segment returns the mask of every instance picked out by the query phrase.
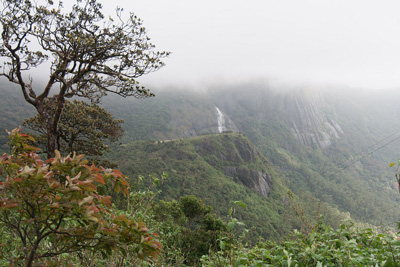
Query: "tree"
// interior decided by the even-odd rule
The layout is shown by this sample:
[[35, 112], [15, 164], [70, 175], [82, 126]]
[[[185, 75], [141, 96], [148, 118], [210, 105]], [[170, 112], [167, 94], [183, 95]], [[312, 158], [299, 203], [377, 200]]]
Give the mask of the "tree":
[[[74, 152], [88, 156], [102, 156], [104, 151], [110, 151], [105, 142], [114, 142], [120, 139], [123, 134], [123, 130], [121, 126], [122, 120], [118, 120], [113, 118], [112, 114], [108, 112], [103, 108], [95, 104], [89, 104], [85, 102], [75, 100], [72, 102], [66, 100], [59, 122], [57, 135], [59, 136], [59, 142], [58, 146], [60, 151], [69, 154]], [[47, 137], [46, 124], [39, 115], [33, 117], [24, 121], [23, 124], [27, 127], [39, 133], [39, 136], [35, 137], [39, 144], [44, 147], [47, 142]], [[55, 102], [50, 99], [47, 104], [52, 105], [52, 113], [56, 109]]]
[[[89, 250], [100, 251], [106, 257], [114, 252], [119, 252], [123, 255], [135, 250], [137, 257], [154, 262], [162, 247], [143, 222], [129, 218], [124, 214], [115, 215], [110, 198], [101, 194], [107, 187], [112, 186], [115, 191], [123, 193], [128, 196], [128, 184], [123, 174], [117, 170], [98, 168], [93, 165], [88, 166], [82, 156], [75, 155], [64, 158], [56, 150], [56, 157], [43, 162], [36, 153], [38, 149], [27, 144], [33, 138], [16, 130], [9, 133], [12, 146], [12, 155], [3, 154], [0, 158], [0, 233], [6, 229], [8, 233], [8, 238], [3, 238], [0, 242], [2, 249], [1, 258], [7, 257], [11, 266], [13, 262], [19, 264], [22, 258], [26, 266], [42, 266], [47, 263], [57, 267], [57, 257], [70, 253]], [[15, 241], [20, 249], [15, 249]], [[11, 248], [11, 253], [6, 252]]]
[[[153, 95], [149, 90], [139, 85], [136, 79], [141, 76], [160, 69], [164, 64], [161, 59], [168, 56], [168, 52], [153, 52], [154, 45], [150, 43], [141, 20], [131, 12], [126, 20], [123, 15], [122, 9], [116, 8], [116, 19], [105, 18], [101, 11], [102, 5], [95, 0], [77, 0], [70, 12], [64, 13], [61, 2], [56, 6], [52, 0], [46, 0], [44, 4], [38, 4], [34, 1], [28, 0], [0, 0], [3, 6], [0, 18], [2, 33], [0, 45], [0, 57], [3, 61], [3, 70], [0, 74], [19, 86], [26, 101], [35, 107], [41, 119], [46, 124], [48, 157], [54, 157], [59, 143], [58, 126], [66, 98], [76, 96], [89, 99], [94, 102], [100, 101], [101, 97], [109, 93], [114, 93], [124, 97], [132, 96], [137, 98], [148, 97]], [[49, 77], [41, 89], [33, 83], [32, 70], [47, 62], [50, 66]], [[55, 107], [47, 104], [50, 99]]]
[[190, 229], [196, 229], [198, 226], [199, 222], [201, 222], [207, 214], [208, 214], [212, 211], [212, 207], [204, 204], [202, 201], [193, 195], [188, 195], [181, 198], [179, 204], [181, 210], [186, 217], [188, 221], [187, 224], [187, 228]]
[[[180, 198], [179, 202], [174, 200], [170, 202], [162, 201], [156, 203], [153, 207], [154, 216], [157, 221], [162, 222], [160, 231], [167, 233], [162, 236], [163, 247], [165, 252], [172, 251], [179, 251], [184, 259], [184, 263], [189, 266], [197, 266], [202, 255], [206, 255], [213, 251], [218, 251], [217, 242], [226, 235], [226, 224], [212, 212], [212, 207], [204, 204], [202, 200], [192, 195], [187, 195]], [[169, 262], [172, 264], [179, 265], [179, 262]], [[174, 256], [168, 260], [175, 261]]]

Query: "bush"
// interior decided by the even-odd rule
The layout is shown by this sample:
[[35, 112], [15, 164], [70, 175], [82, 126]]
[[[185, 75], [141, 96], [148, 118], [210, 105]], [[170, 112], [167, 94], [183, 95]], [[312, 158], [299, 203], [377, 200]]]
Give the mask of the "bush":
[[107, 169], [93, 165], [88, 166], [82, 155], [77, 155], [61, 157], [60, 153], [56, 151], [56, 157], [43, 162], [36, 153], [38, 149], [28, 144], [33, 138], [16, 129], [9, 133], [12, 155], [4, 154], [0, 159], [0, 244], [2, 248], [0, 254], [0, 264], [23, 264], [27, 266], [37, 265], [54, 266], [68, 258], [68, 253], [90, 251], [99, 251], [106, 258], [116, 253], [123, 255], [134, 250], [138, 258], [148, 261], [155, 261], [161, 249], [161, 245], [143, 222], [129, 218], [126, 214], [114, 215], [110, 196], [104, 196], [106, 185], [110, 185], [117, 192], [129, 195], [129, 187], [124, 175], [118, 170]]
[[235, 248], [233, 253], [228, 254], [221, 251], [216, 254], [209, 256], [203, 256], [202, 261], [202, 266], [250, 266], [254, 267], [263, 266], [351, 266], [399, 266], [400, 262], [400, 241], [393, 235], [386, 235], [377, 233], [371, 229], [355, 229], [351, 223], [341, 225], [340, 229], [334, 230], [322, 224], [317, 225], [313, 231], [309, 234], [305, 234], [297, 231], [293, 231], [293, 239], [279, 244], [271, 242], [266, 242], [260, 243], [253, 247], [248, 247], [240, 245]]

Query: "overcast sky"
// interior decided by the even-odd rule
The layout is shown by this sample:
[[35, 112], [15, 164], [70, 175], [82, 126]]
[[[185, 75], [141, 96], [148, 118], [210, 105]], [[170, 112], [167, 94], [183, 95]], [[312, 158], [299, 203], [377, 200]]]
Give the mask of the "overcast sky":
[[381, 88], [390, 87], [400, 87], [400, 0], [394, 0], [251, 0], [245, 1], [221, 0], [100, 0], [107, 11], [112, 10], [117, 5], [128, 11], [132, 11], [143, 20], [149, 36], [158, 49], [173, 52], [165, 61], [167, 65], [161, 70], [142, 79], [147, 84], [195, 84], [220, 80], [245, 80], [268, 77], [292, 81], [300, 81], [340, 83], [355, 87]]

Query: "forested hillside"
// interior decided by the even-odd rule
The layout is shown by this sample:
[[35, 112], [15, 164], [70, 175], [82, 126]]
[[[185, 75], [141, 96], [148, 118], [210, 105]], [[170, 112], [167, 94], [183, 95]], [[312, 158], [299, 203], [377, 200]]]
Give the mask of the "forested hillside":
[[[400, 157], [398, 150], [400, 131], [398, 120], [399, 110], [395, 100], [398, 93], [385, 91], [365, 92], [357, 89], [310, 86], [278, 89], [270, 85], [249, 83], [232, 87], [212, 88], [206, 93], [196, 93], [183, 90], [160, 91], [155, 98], [142, 101], [132, 101], [120, 102], [116, 105], [115, 99], [105, 100], [104, 105], [119, 117], [124, 118], [126, 130], [125, 142], [140, 139], [157, 140], [188, 137], [188, 131], [199, 135], [218, 132], [216, 106], [229, 118], [237, 129], [248, 137], [268, 160], [278, 169], [291, 189], [297, 194], [306, 196], [309, 191], [320, 200], [344, 212], [350, 212], [353, 218], [379, 225], [394, 225], [400, 213], [398, 208], [399, 196], [393, 170], [388, 167], [389, 163]], [[133, 127], [136, 122], [143, 127]]]
[[[120, 143], [113, 145], [110, 153], [106, 155], [108, 159], [119, 164], [121, 171], [129, 176], [129, 182], [136, 186], [139, 178], [142, 190], [151, 184], [148, 174], [157, 177], [166, 172], [167, 177], [158, 187], [157, 201], [173, 201], [192, 194], [209, 205], [220, 218], [226, 218], [235, 201], [246, 204], [247, 208], [238, 208], [235, 216], [251, 230], [245, 239], [254, 242], [260, 238], [277, 241], [286, 237], [292, 229], [308, 229], [319, 221], [320, 215], [324, 216], [323, 222], [336, 229], [344, 219], [353, 218], [358, 223], [367, 223], [382, 229], [395, 226], [400, 215], [399, 203], [400, 199], [394, 174], [395, 170], [388, 167], [389, 163], [400, 158], [398, 150], [400, 135], [398, 117], [400, 113], [395, 101], [397, 92], [367, 92], [337, 88], [299, 87], [282, 90], [263, 84], [250, 84], [213, 88], [203, 93], [180, 89], [166, 89], [155, 93], [156, 97], [139, 100], [106, 97], [101, 104], [117, 118], [124, 119], [124, 135]], [[7, 115], [0, 118], [2, 127], [11, 129], [21, 124], [22, 120], [33, 115], [31, 107], [23, 102], [18, 91], [3, 87], [0, 107]], [[7, 135], [3, 132], [1, 142], [3, 151], [7, 151]], [[125, 205], [121, 201], [120, 208], [125, 210]], [[223, 128], [226, 132], [220, 133]]]
[[[125, 134], [122, 140], [124, 144], [138, 140], [159, 140], [180, 139], [218, 132], [217, 112], [215, 108], [219, 107], [229, 120], [231, 127], [247, 136], [256, 147], [279, 172], [291, 190], [300, 195], [306, 195], [310, 192], [321, 201], [339, 209], [344, 212], [350, 212], [353, 218], [379, 225], [393, 223], [397, 220], [400, 209], [396, 209], [399, 198], [394, 177], [394, 170], [388, 168], [389, 162], [396, 161], [400, 154], [397, 150], [399, 131], [398, 117], [400, 113], [395, 101], [396, 92], [373, 92], [363, 93], [355, 90], [324, 88], [293, 88], [280, 91], [275, 88], [260, 84], [245, 84], [241, 86], [213, 89], [206, 93], [198, 93], [181, 90], [168, 90], [158, 92], [155, 98], [141, 100], [106, 98], [102, 103], [115, 117], [124, 119]], [[0, 118], [5, 128], [11, 128], [21, 125], [21, 121], [31, 114], [31, 108], [20, 99], [17, 91], [3, 90], [2, 107], [7, 115]], [[3, 131], [2, 144], [4, 148], [6, 135]], [[333, 126], [340, 127], [333, 132]], [[118, 158], [114, 151], [113, 157]]]
[[22, 125], [23, 120], [32, 116], [35, 114], [34, 109], [32, 106], [23, 101], [21, 93], [16, 86], [11, 85], [2, 83], [4, 84], [0, 84], [0, 106], [3, 116], [0, 117], [0, 123], [1, 127], [0, 132], [0, 150], [4, 152], [7, 148], [8, 137], [7, 136], [6, 129], [11, 130], [18, 127]]
[[[400, 266], [400, 131], [399, 82], [396, 72], [399, 68], [397, 11], [400, 6], [368, 3], [344, 4], [337, 1], [327, 6], [316, 2], [283, 4], [279, 1], [260, 1], [256, 4], [238, 3], [207, 2], [184, 4], [171, 2], [78, 0], [68, 1], [0, 0], [0, 266], [79, 266], [208, 267], [329, 266]], [[337, 81], [354, 87], [330, 83]]]
[[211, 205], [221, 217], [226, 217], [230, 207], [234, 201], [244, 202], [248, 208], [239, 210], [238, 217], [250, 228], [254, 228], [252, 238], [255, 242], [259, 236], [268, 239], [279, 240], [294, 228], [301, 228], [305, 225], [296, 215], [293, 207], [297, 205], [304, 206], [309, 217], [310, 223], [316, 223], [318, 217], [317, 210], [325, 215], [330, 224], [338, 226], [347, 216], [326, 205], [321, 206], [317, 199], [310, 196], [307, 203], [297, 198], [290, 199], [288, 193], [289, 189], [279, 175], [248, 139], [240, 133], [224, 133], [191, 138], [160, 141], [146, 141], [136, 142], [121, 146], [113, 150], [111, 157], [118, 162], [121, 170], [135, 180], [140, 175], [160, 175], [163, 171], [167, 173], [167, 178], [161, 188], [160, 199], [171, 200], [184, 195], [194, 195], [204, 200], [206, 204]]

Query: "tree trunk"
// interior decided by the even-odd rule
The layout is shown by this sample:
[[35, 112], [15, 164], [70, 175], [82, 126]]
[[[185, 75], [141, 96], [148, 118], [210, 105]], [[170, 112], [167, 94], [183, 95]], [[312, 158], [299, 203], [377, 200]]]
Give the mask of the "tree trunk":
[[55, 150], [58, 149], [59, 149], [58, 144], [58, 138], [57, 131], [54, 131], [54, 129], [51, 125], [51, 127], [47, 127], [47, 158], [54, 158], [55, 156]]
[[58, 125], [64, 105], [65, 100], [63, 95], [60, 93], [58, 96], [52, 97], [48, 99], [36, 99], [38, 100], [35, 105], [37, 111], [41, 119], [45, 123], [46, 127], [47, 135], [47, 158], [55, 158], [55, 149], [59, 150], [59, 143], [60, 137], [58, 131]]
[[55, 156], [55, 149], [59, 149], [58, 134], [57, 128], [58, 124], [58, 120], [56, 123], [56, 119], [60, 117], [54, 114], [54, 108], [52, 107], [53, 103], [52, 104], [51, 99], [49, 103], [45, 103], [41, 102], [37, 104], [36, 108], [39, 115], [45, 124], [46, 125], [47, 137], [47, 147], [46, 145], [47, 153], [47, 158], [54, 158]]
[[34, 247], [32, 249], [29, 254], [29, 258], [28, 256], [25, 260], [25, 266], [27, 267], [31, 267], [35, 258], [36, 251], [38, 247], [39, 246], [35, 243]]

